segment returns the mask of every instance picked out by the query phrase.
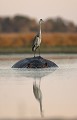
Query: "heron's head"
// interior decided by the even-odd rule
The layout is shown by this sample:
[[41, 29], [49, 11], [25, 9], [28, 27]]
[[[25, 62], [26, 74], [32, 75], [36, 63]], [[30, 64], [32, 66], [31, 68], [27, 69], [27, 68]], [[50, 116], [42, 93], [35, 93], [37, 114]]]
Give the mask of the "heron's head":
[[39, 23], [43, 23], [44, 22], [41, 18], [39, 22]]

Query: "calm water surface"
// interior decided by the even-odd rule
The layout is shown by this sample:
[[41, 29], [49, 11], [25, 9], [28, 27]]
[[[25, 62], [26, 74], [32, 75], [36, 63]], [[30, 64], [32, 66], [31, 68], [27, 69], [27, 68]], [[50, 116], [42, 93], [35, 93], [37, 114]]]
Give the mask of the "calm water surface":
[[[21, 55], [0, 55], [0, 119], [3, 118], [39, 118], [43, 117], [47, 118], [60, 117], [72, 118], [77, 117], [77, 55], [64, 55], [66, 54], [60, 55], [62, 54], [57, 55], [51, 54], [47, 55], [45, 54], [41, 56], [52, 61], [56, 63], [59, 67], [60, 68], [54, 69], [56, 68], [50, 69], [35, 69], [37, 70], [31, 69], [13, 69], [11, 68], [13, 64], [22, 59], [27, 57], [31, 57], [33, 55], [28, 55], [25, 54]], [[34, 86], [39, 89], [38, 90], [41, 95], [41, 97], [38, 102], [38, 99], [36, 99], [35, 92], [33, 89], [33, 85]]]

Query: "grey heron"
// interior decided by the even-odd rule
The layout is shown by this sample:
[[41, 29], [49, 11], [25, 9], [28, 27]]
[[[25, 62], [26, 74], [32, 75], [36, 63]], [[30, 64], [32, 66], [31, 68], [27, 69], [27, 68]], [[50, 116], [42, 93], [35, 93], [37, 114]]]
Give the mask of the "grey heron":
[[43, 21], [44, 20], [40, 19], [39, 24], [39, 33], [34, 37], [32, 47], [32, 51], [34, 52], [34, 56], [35, 58], [35, 53], [37, 48], [39, 48], [39, 57], [40, 55], [40, 50], [41, 38], [41, 23], [43, 23]]

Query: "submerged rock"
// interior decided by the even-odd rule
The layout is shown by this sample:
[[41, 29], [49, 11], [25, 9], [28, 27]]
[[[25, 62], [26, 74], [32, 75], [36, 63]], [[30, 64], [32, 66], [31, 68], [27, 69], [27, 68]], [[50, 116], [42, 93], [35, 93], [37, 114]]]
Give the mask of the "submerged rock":
[[26, 58], [22, 60], [19, 61], [12, 66], [12, 68], [45, 68], [54, 67], [58, 67], [55, 63], [49, 60], [47, 60], [41, 57], [42, 56], [38, 56], [36, 57]]

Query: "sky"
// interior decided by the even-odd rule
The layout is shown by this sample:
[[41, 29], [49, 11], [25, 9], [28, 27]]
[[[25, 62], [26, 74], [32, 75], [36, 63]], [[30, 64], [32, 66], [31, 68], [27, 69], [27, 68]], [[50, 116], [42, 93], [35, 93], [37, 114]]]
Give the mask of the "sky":
[[0, 0], [0, 16], [7, 16], [22, 15], [28, 16], [32, 18], [36, 18], [34, 19], [39, 20], [41, 18], [45, 20], [48, 18], [52, 18], [61, 17], [67, 20], [73, 21], [73, 22], [77, 24], [77, 0]]

